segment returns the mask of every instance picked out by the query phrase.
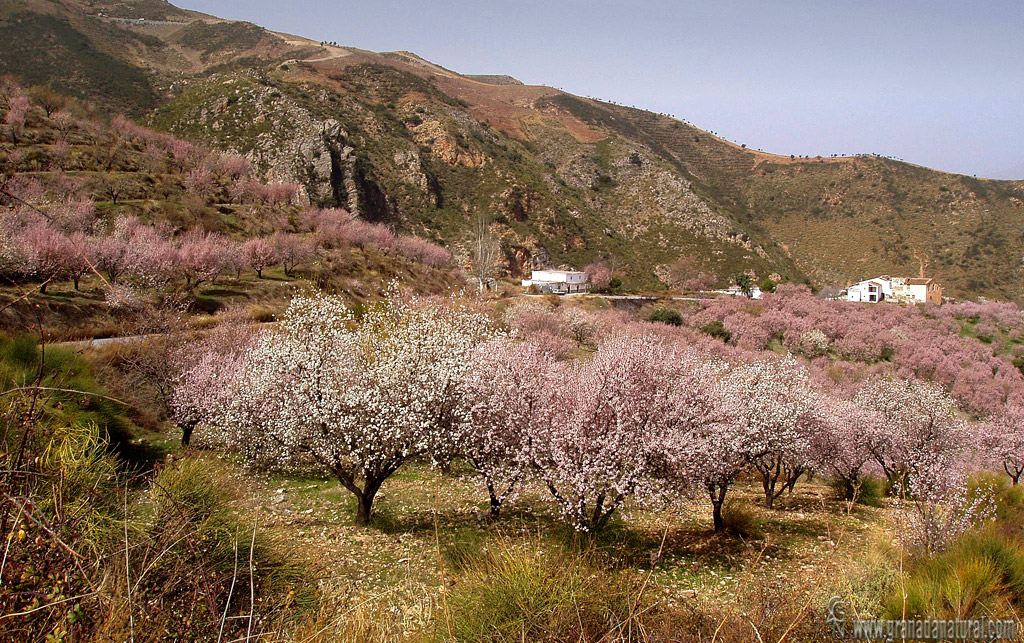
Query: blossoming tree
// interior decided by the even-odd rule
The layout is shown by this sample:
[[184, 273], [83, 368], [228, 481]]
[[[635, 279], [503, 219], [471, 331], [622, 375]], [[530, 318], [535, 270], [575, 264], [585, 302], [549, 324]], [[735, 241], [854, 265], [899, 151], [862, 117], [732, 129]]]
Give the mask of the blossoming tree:
[[997, 465], [1002, 467], [1015, 485], [1019, 483], [1024, 470], [1024, 408], [1016, 404], [1006, 405], [1002, 411], [985, 423], [984, 429], [981, 433], [983, 447]]
[[881, 421], [873, 425], [867, 433], [868, 447], [873, 457], [888, 477], [891, 487], [901, 484], [906, 485], [907, 478], [917, 463], [933, 460], [936, 454], [950, 454], [954, 456], [964, 450], [967, 434], [963, 421], [959, 419], [957, 405], [938, 384], [913, 380], [881, 378], [870, 382], [861, 389], [855, 398], [855, 403], [878, 414]]
[[355, 320], [339, 298], [324, 295], [296, 296], [277, 331], [264, 331], [248, 354], [230, 393], [217, 401], [216, 423], [225, 438], [253, 460], [276, 466], [311, 460], [333, 474], [357, 499], [356, 524], [369, 523], [373, 501], [382, 484], [410, 458], [449, 452], [455, 429], [465, 418], [462, 388], [469, 367], [469, 352], [492, 333], [488, 318], [457, 303], [430, 304], [393, 295]]
[[745, 428], [746, 451], [754, 468], [761, 478], [766, 508], [773, 509], [774, 502], [810, 465], [810, 436], [821, 425], [816, 395], [811, 387], [807, 371], [792, 358], [759, 360], [736, 368], [729, 376], [730, 394], [738, 405]]
[[827, 396], [822, 399], [823, 426], [811, 436], [811, 455], [816, 469], [833, 476], [843, 484], [843, 500], [855, 501], [864, 480], [865, 475], [874, 460], [869, 445], [869, 437], [878, 433], [880, 421], [878, 414], [848, 400]]
[[516, 486], [528, 469], [528, 446], [538, 428], [546, 421], [554, 383], [550, 378], [556, 364], [553, 355], [543, 347], [533, 342], [501, 337], [483, 345], [474, 353], [467, 386], [467, 392], [471, 415], [460, 432], [459, 451], [472, 465], [481, 476], [489, 494], [491, 518], [497, 518], [503, 503], [514, 497]]
[[546, 399], [548, 403], [526, 447], [532, 467], [555, 499], [565, 520], [579, 531], [600, 531], [622, 503], [648, 485], [663, 433], [672, 425], [675, 413], [671, 386], [674, 363], [666, 346], [655, 337], [622, 335], [611, 338], [600, 344], [592, 360], [556, 364], [549, 376], [558, 389]]
[[723, 508], [729, 488], [750, 463], [749, 438], [738, 406], [727, 380], [729, 366], [724, 362], [692, 349], [686, 351], [676, 351], [672, 358], [675, 367], [672, 373], [671, 413], [666, 416], [669, 420], [667, 430], [660, 434], [653, 472], [661, 486], [656, 492], [688, 496], [694, 493], [706, 493], [711, 505], [714, 530], [724, 530]]

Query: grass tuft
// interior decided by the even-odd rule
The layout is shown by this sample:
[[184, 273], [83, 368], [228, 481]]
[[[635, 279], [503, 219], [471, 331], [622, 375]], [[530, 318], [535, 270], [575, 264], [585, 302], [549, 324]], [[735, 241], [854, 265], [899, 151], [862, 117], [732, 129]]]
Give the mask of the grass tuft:
[[446, 637], [449, 628], [454, 641], [598, 641], [617, 631], [633, 615], [639, 587], [631, 578], [608, 571], [597, 565], [592, 555], [554, 548], [548, 543], [534, 540], [516, 544], [500, 541], [483, 548], [470, 559], [463, 559], [463, 567], [448, 598], [449, 614], [438, 616], [440, 630]]

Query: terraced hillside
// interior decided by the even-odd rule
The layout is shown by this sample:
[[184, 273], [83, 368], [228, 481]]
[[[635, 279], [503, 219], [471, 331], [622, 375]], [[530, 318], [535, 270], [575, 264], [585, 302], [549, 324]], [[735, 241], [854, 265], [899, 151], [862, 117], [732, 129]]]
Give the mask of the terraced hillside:
[[[806, 159], [750, 151], [670, 117], [573, 96], [549, 87], [528, 86], [501, 75], [464, 76], [405, 52], [377, 53], [329, 45], [177, 9], [157, 0], [31, 2], [6, 2], [0, 13], [0, 45], [9, 51], [47, 20], [64, 20], [68, 29], [50, 31], [56, 46], [83, 52], [80, 64], [33, 71], [28, 62], [5, 62], [5, 70], [58, 89], [87, 95], [179, 136], [247, 157], [267, 180], [298, 181], [305, 201], [315, 205], [340, 205], [364, 218], [465, 248], [481, 219], [502, 240], [506, 274], [516, 276], [534, 267], [608, 262], [629, 287], [665, 288], [699, 272], [714, 276], [723, 286], [741, 271], [833, 288], [879, 273], [935, 275], [955, 297], [990, 297], [1020, 300], [1024, 183], [956, 176], [876, 157]], [[89, 56], [115, 57], [122, 84], [103, 83]]]
[[223, 312], [266, 320], [283, 311], [295, 290], [311, 283], [358, 303], [378, 298], [395, 280], [420, 293], [443, 293], [466, 283], [447, 251], [422, 239], [396, 235], [385, 227], [354, 220], [345, 212], [308, 209], [295, 202], [296, 185], [255, 179], [245, 158], [215, 152], [137, 125], [119, 116], [108, 123], [79, 101], [39, 89], [29, 92], [0, 78], [0, 116], [6, 140], [0, 142], [0, 326], [7, 331], [33, 329], [58, 340], [134, 333], [137, 313], [169, 309], [185, 318]]

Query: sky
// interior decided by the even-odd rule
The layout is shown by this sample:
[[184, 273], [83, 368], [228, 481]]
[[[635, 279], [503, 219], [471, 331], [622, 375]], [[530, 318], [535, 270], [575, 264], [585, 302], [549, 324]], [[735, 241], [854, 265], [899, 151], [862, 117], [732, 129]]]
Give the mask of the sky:
[[247, 20], [270, 29], [373, 51], [406, 50], [462, 74], [509, 74], [526, 83], [558, 87], [572, 93], [670, 114], [747, 147], [781, 154], [816, 155], [875, 153], [942, 170], [982, 177], [1024, 179], [1024, 3], [1019, 0], [716, 0], [701, 2], [654, 0], [563, 0], [503, 2], [492, 0], [364, 0], [358, 3], [347, 0], [181, 0], [174, 4], [225, 18]]

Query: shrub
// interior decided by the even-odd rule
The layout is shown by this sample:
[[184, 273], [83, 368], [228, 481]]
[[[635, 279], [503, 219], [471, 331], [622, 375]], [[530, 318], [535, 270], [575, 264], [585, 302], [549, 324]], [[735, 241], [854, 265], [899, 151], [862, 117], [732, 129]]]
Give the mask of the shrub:
[[[139, 570], [131, 571], [139, 583], [132, 596], [141, 604], [161, 604], [162, 608], [147, 614], [148, 623], [184, 639], [216, 639], [218, 625], [227, 604], [228, 626], [225, 631], [226, 641], [247, 631], [247, 617], [252, 611], [257, 615], [254, 630], [265, 628], [269, 619], [293, 601], [312, 603], [314, 590], [304, 581], [304, 569], [256, 522], [243, 521], [233, 512], [231, 504], [239, 497], [239, 490], [230, 485], [231, 471], [210, 459], [186, 458], [160, 470], [150, 490], [152, 518], [138, 524], [146, 542], [133, 565], [140, 565], [147, 557], [160, 553], [147, 571], [144, 583]], [[181, 623], [173, 614], [196, 612], [192, 622]], [[239, 587], [249, 588], [250, 584], [257, 604], [251, 604], [249, 591], [239, 592]], [[226, 601], [233, 581], [236, 585], [232, 600]], [[254, 562], [250, 576], [249, 559]]]
[[609, 640], [634, 611], [636, 592], [626, 580], [595, 565], [592, 555], [562, 550], [551, 551], [550, 543], [532, 542], [517, 546], [505, 544], [490, 548], [479, 557], [467, 562], [448, 599], [450, 615], [439, 615], [439, 629], [446, 634], [449, 627], [454, 641], [504, 641], [567, 642]]
[[253, 321], [259, 323], [267, 323], [275, 321], [276, 317], [274, 309], [268, 306], [260, 305], [252, 305], [247, 310], [247, 316]]
[[[857, 504], [872, 507], [878, 507], [882, 506], [882, 501], [886, 493], [886, 486], [885, 481], [870, 476], [861, 479], [859, 489], [857, 489], [855, 499]], [[847, 491], [846, 481], [838, 477], [829, 480], [829, 485], [833, 492], [836, 500], [845, 500], [847, 497]]]
[[702, 332], [714, 338], [719, 339], [725, 343], [728, 343], [732, 337], [732, 333], [727, 329], [725, 327], [722, 321], [716, 320], [711, 322], [710, 322], [701, 327]]
[[887, 603], [898, 589], [901, 579], [899, 560], [900, 554], [891, 538], [882, 533], [872, 545], [859, 555], [841, 579], [836, 594], [845, 595], [850, 601], [850, 605], [857, 613], [875, 616], [885, 612]]
[[22, 367], [31, 367], [38, 364], [39, 358], [39, 352], [37, 340], [33, 337], [29, 335], [20, 335], [0, 345], [0, 359], [11, 362], [15, 365]]
[[[85, 617], [74, 604], [61, 599], [83, 595], [99, 579], [86, 569], [91, 561], [99, 560], [118, 545], [119, 515], [117, 463], [104, 444], [95, 425], [81, 425], [56, 430], [47, 436], [33, 463], [38, 465], [38, 484], [31, 492], [31, 501], [36, 508], [30, 521], [20, 512], [13, 512], [14, 503], [0, 503], [11, 531], [6, 541], [2, 579], [4, 591], [0, 593], [0, 612], [12, 617], [26, 611], [34, 612], [40, 601], [37, 597], [43, 596], [59, 608], [16, 617], [4, 624], [7, 632], [20, 632], [18, 639], [0, 637], [4, 640], [42, 640], [47, 633], [68, 629], [71, 624], [78, 623], [78, 632], [88, 631], [95, 614]], [[56, 546], [56, 539], [74, 543], [75, 554]], [[7, 470], [12, 463], [7, 454], [0, 456], [0, 464]], [[13, 484], [4, 491], [20, 495]], [[95, 610], [96, 602], [82, 602]]]
[[722, 514], [725, 530], [734, 535], [746, 538], [758, 538], [762, 535], [759, 526], [759, 520], [753, 508], [742, 502], [730, 499], [723, 505]]
[[954, 547], [934, 558], [921, 560], [910, 572], [904, 582], [905, 599], [897, 590], [885, 605], [886, 616], [901, 619], [904, 612], [908, 618], [976, 618], [1010, 613], [1011, 609], [1020, 607], [1024, 596], [1024, 546], [1018, 541], [1005, 537], [992, 528], [964, 536]]
[[683, 320], [681, 315], [677, 310], [666, 308], [657, 308], [648, 316], [647, 321], [654, 323], [662, 323], [674, 326], [682, 326]]

